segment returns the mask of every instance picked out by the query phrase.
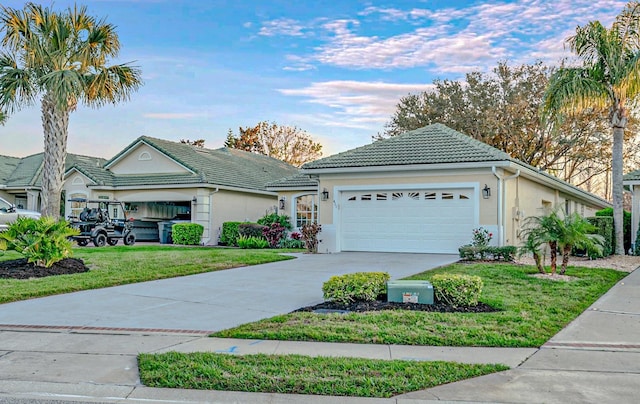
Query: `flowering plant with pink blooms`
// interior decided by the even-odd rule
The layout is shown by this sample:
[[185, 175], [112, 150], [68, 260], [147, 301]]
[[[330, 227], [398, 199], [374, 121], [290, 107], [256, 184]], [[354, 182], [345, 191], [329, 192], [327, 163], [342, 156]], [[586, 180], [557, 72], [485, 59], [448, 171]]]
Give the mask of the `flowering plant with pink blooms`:
[[493, 234], [482, 227], [472, 230], [472, 246], [477, 247], [484, 247], [488, 246], [491, 240], [492, 240]]

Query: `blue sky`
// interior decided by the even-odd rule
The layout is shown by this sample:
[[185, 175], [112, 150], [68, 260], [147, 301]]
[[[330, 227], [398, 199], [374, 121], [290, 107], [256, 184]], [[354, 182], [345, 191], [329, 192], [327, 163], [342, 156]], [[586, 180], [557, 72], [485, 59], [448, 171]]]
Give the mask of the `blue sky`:
[[[627, 2], [611, 0], [523, 0], [482, 1], [436, 0], [412, 1], [300, 0], [296, 1], [242, 0], [96, 0], [84, 2], [90, 14], [103, 18], [117, 26], [122, 48], [118, 63], [131, 61], [142, 69], [145, 84], [128, 102], [95, 110], [81, 107], [72, 114], [69, 129], [68, 152], [110, 158], [139, 136], [146, 135], [171, 140], [204, 138], [209, 149], [222, 146], [229, 128], [237, 131], [238, 126], [252, 126], [263, 120], [300, 127], [322, 144], [325, 156], [371, 142], [371, 136], [382, 130], [403, 95], [428, 90], [434, 79], [460, 80], [469, 71], [490, 71], [501, 60], [513, 65], [541, 60], [551, 65], [568, 55], [563, 42], [577, 27], [595, 19], [609, 25]], [[21, 157], [42, 151], [42, 132], [39, 109], [38, 104], [14, 114], [0, 130], [2, 142], [0, 154]], [[5, 0], [2, 5], [21, 9], [25, 2]], [[61, 10], [74, 3], [57, 0], [52, 7]]]

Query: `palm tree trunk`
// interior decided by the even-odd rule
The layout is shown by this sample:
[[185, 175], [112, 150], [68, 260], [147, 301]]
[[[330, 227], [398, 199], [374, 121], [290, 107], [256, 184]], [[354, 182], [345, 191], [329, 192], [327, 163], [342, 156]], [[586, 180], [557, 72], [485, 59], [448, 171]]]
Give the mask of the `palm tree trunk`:
[[557, 265], [557, 242], [555, 241], [550, 241], [549, 244], [550, 249], [551, 273], [554, 274], [556, 273]]
[[542, 262], [542, 258], [540, 254], [536, 251], [533, 251], [533, 257], [534, 259], [539, 272], [539, 273], [544, 274], [546, 274], [543, 263]]
[[563, 248], [562, 254], [563, 254], [561, 267], [560, 274], [564, 274], [566, 270], [569, 261], [569, 257], [572, 249], [572, 245], [565, 245]]
[[615, 238], [615, 255], [625, 255], [624, 242], [623, 205], [623, 147], [624, 131], [626, 124], [626, 117], [613, 122], [612, 168], [612, 188], [613, 210]]
[[42, 197], [43, 205], [41, 209], [43, 215], [58, 218], [60, 215], [60, 200], [63, 183], [67, 145], [69, 114], [69, 110], [59, 108], [49, 95], [43, 97], [41, 108], [42, 112], [42, 121], [44, 133], [44, 155], [42, 185]]

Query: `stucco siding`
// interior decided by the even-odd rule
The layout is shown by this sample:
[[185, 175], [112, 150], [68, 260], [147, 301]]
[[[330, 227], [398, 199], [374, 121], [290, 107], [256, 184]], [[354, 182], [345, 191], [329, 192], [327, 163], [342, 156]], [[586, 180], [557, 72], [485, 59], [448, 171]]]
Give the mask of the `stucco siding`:
[[212, 223], [212, 233], [208, 244], [217, 245], [222, 224], [224, 221], [247, 221], [254, 222], [268, 213], [274, 212], [277, 206], [277, 197], [268, 195], [253, 194], [221, 190], [211, 195]]
[[124, 156], [108, 168], [115, 174], [157, 174], [180, 173], [188, 173], [188, 170], [167, 157], [167, 156], [144, 144], [142, 144], [131, 150]]

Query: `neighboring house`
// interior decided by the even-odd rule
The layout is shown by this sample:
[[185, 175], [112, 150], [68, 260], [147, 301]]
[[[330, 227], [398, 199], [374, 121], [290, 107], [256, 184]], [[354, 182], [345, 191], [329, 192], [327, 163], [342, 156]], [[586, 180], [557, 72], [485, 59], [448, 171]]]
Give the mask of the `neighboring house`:
[[628, 187], [632, 195], [631, 224], [631, 247], [635, 246], [639, 226], [640, 216], [640, 169], [626, 174], [624, 176], [623, 184]]
[[[105, 199], [116, 199], [123, 202], [128, 215], [136, 220], [139, 239], [158, 239], [158, 223], [172, 219], [188, 221], [204, 225], [203, 244], [217, 244], [220, 229], [224, 221], [254, 221], [277, 208], [277, 193], [266, 189], [265, 184], [297, 173], [298, 169], [274, 158], [227, 148], [213, 150], [144, 136], [137, 139], [110, 160], [68, 154], [64, 184], [65, 204], [65, 217], [77, 216], [83, 205], [67, 201], [72, 198]], [[0, 156], [0, 195], [11, 202], [29, 209], [39, 210], [40, 188], [43, 153], [20, 159]]]
[[546, 210], [560, 206], [568, 213], [577, 212], [584, 216], [592, 216], [598, 210], [611, 205], [606, 201], [513, 158], [499, 150], [440, 124], [435, 124], [305, 164], [300, 174], [269, 184], [267, 188], [278, 192], [278, 199], [285, 213], [291, 216], [296, 226], [315, 221], [321, 224], [319, 252], [326, 253], [345, 251], [457, 253], [458, 247], [470, 243], [473, 229], [481, 226], [493, 232], [493, 245], [521, 245], [518, 233], [526, 217], [544, 214]]

